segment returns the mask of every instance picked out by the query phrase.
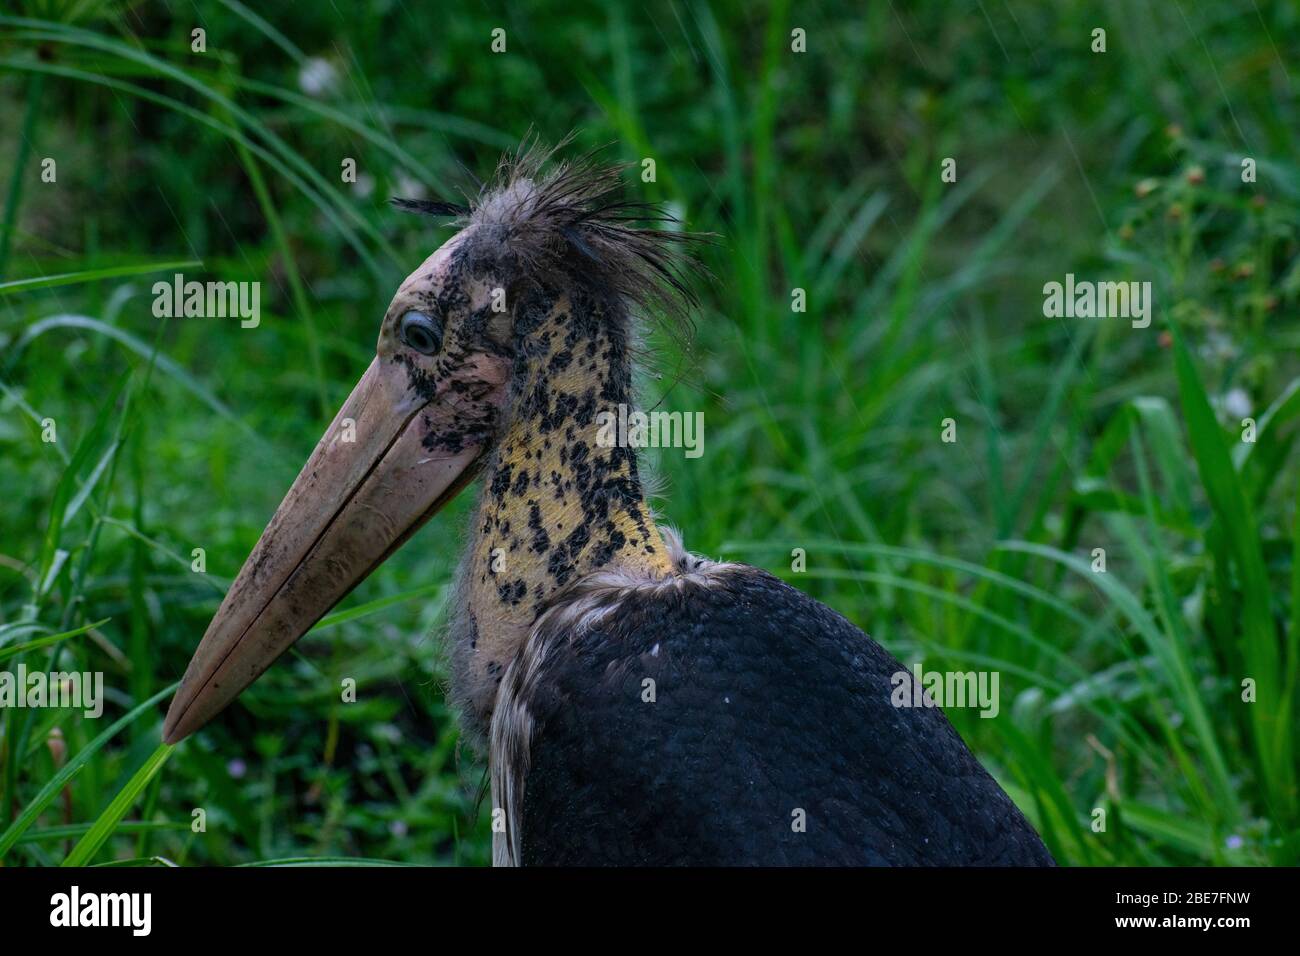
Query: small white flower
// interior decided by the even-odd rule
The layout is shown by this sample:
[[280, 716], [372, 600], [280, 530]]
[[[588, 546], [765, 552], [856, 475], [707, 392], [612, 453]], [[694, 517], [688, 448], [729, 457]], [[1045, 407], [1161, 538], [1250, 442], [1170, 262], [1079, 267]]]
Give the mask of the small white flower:
[[399, 727], [390, 723], [384, 723], [376, 726], [373, 731], [375, 736], [391, 744], [396, 744], [400, 742], [402, 738], [402, 733]]
[[1244, 389], [1237, 387], [1228, 391], [1222, 398], [1222, 406], [1229, 415], [1235, 419], [1246, 417], [1250, 415], [1252, 410], [1252, 405], [1249, 395]]
[[1239, 387], [1230, 389], [1225, 393], [1211, 397], [1211, 403], [1221, 417], [1235, 422], [1252, 414], [1252, 404], [1249, 394], [1243, 389]]
[[416, 199], [425, 198], [427, 192], [423, 184], [419, 182], [404, 172], [398, 172], [395, 178], [396, 195], [403, 198]]
[[327, 60], [317, 57], [311, 57], [304, 61], [300, 69], [298, 78], [300, 89], [309, 96], [320, 97], [332, 92], [337, 85], [339, 77], [336, 68]]
[[356, 180], [352, 185], [354, 190], [360, 198], [364, 199], [369, 197], [373, 193], [375, 186], [375, 182], [372, 176], [365, 173], [359, 173]]

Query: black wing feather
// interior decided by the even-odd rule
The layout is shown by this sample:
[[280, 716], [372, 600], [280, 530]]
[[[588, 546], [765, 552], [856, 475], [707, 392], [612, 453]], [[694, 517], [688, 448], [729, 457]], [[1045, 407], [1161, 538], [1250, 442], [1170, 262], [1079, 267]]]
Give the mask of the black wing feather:
[[[537, 865], [1053, 865], [1039, 837], [937, 708], [894, 708], [891, 677], [903, 668], [892, 656], [843, 617], [765, 572], [748, 568], [718, 575], [708, 586], [693, 585], [625, 603], [598, 628], [562, 643], [548, 659], [531, 703], [534, 728], [523, 802], [522, 863]], [[797, 810], [806, 818], [806, 832], [795, 832]]]

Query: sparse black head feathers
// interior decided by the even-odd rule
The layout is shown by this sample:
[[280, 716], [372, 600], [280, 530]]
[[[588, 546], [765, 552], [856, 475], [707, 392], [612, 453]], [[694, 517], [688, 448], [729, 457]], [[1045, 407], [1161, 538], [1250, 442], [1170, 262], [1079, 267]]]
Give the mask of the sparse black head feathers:
[[469, 211], [468, 207], [448, 202], [425, 200], [415, 200], [400, 198], [393, 198], [389, 200], [391, 204], [406, 211], [414, 212], [434, 216], [442, 216], [461, 217], [467, 215]]
[[678, 220], [655, 203], [623, 199], [622, 174], [634, 164], [603, 164], [595, 149], [569, 161], [555, 158], [572, 138], [568, 136], [554, 147], [544, 147], [534, 138], [501, 159], [494, 175], [465, 206], [438, 201], [392, 199], [401, 208], [433, 215], [456, 217], [453, 225], [472, 230], [465, 253], [486, 267], [505, 268], [509, 282], [532, 279], [543, 284], [559, 279], [578, 283], [605, 295], [621, 297], [631, 309], [641, 314], [658, 313], [685, 325], [698, 301], [692, 286], [694, 276], [709, 274], [690, 253], [692, 247], [712, 241], [713, 235], [680, 231]]

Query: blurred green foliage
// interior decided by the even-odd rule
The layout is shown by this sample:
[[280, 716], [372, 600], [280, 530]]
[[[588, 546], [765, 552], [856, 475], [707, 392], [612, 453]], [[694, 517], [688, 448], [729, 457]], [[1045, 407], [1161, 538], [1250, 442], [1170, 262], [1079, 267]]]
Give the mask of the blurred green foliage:
[[[89, 830], [89, 857], [226, 864], [312, 856], [484, 864], [490, 839], [483, 763], [461, 741], [444, 701], [438, 630], [469, 495], [444, 512], [342, 605], [369, 613], [319, 627], [214, 724], [166, 758], [155, 752], [162, 705], [137, 707], [177, 679], [231, 577], [372, 350], [379, 320], [396, 285], [448, 232], [385, 206], [389, 195], [455, 196], [531, 130], [552, 141], [569, 132], [627, 162], [655, 159], [656, 183], [628, 174], [628, 189], [721, 236], [691, 350], [653, 333], [646, 344], [645, 399], [707, 414], [704, 458], [653, 452], [662, 514], [693, 550], [764, 564], [844, 613], [909, 663], [1002, 671], [1003, 711], [995, 721], [950, 711], [959, 731], [1036, 823], [1063, 864], [1300, 862], [1295, 746], [1300, 597], [1296, 380], [1300, 125], [1295, 94], [1300, 13], [1292, 4], [1115, 2], [1096, 4], [487, 3], [478, 5], [95, 2], [20, 0], [0, 34], [0, 651], [107, 619], [90, 630], [12, 655], [4, 664], [106, 671], [110, 720], [140, 710], [117, 734], [73, 711], [0, 711], [0, 851], [6, 863], [59, 862]], [[150, 264], [180, 261], [188, 274], [262, 282], [263, 324], [152, 317]], [[1153, 282], [1157, 319], [1144, 331], [1121, 320], [1044, 319], [1043, 284], [1077, 277]], [[65, 285], [4, 283], [84, 271]], [[339, 702], [342, 678], [357, 678], [359, 703]], [[790, 572], [791, 548], [807, 550], [808, 573]], [[1259, 423], [1257, 443], [1240, 441], [1245, 417]], [[57, 161], [57, 183], [41, 181], [42, 159]], [[943, 419], [955, 420], [958, 442], [939, 441]], [[192, 809], [206, 810], [206, 833], [190, 831]], [[1242, 703], [1242, 679], [1257, 681], [1257, 702]], [[806, 30], [807, 53], [791, 52], [793, 29]], [[807, 291], [807, 312], [791, 311], [792, 289]], [[957, 182], [940, 181], [945, 157], [956, 159]], [[123, 819], [113, 798], [140, 790]], [[41, 441], [43, 419], [56, 422], [58, 443]], [[1094, 548], [1106, 549], [1107, 574], [1093, 572]], [[360, 181], [339, 181], [350, 156]]]

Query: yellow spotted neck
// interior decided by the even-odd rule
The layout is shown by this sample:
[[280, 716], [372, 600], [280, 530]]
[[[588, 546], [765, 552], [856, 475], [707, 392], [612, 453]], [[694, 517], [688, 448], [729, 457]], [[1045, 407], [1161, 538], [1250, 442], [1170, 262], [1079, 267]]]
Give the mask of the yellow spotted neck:
[[497, 683], [525, 640], [534, 621], [553, 596], [591, 572], [610, 568], [655, 578], [671, 573], [672, 563], [645, 500], [633, 448], [603, 447], [597, 440], [597, 415], [632, 402], [626, 323], [609, 314], [610, 305], [565, 295], [533, 311], [540, 316], [527, 334], [525, 353], [517, 357], [501, 438], [487, 473], [470, 540], [467, 601], [471, 627], [470, 697], [475, 709], [485, 713]]

